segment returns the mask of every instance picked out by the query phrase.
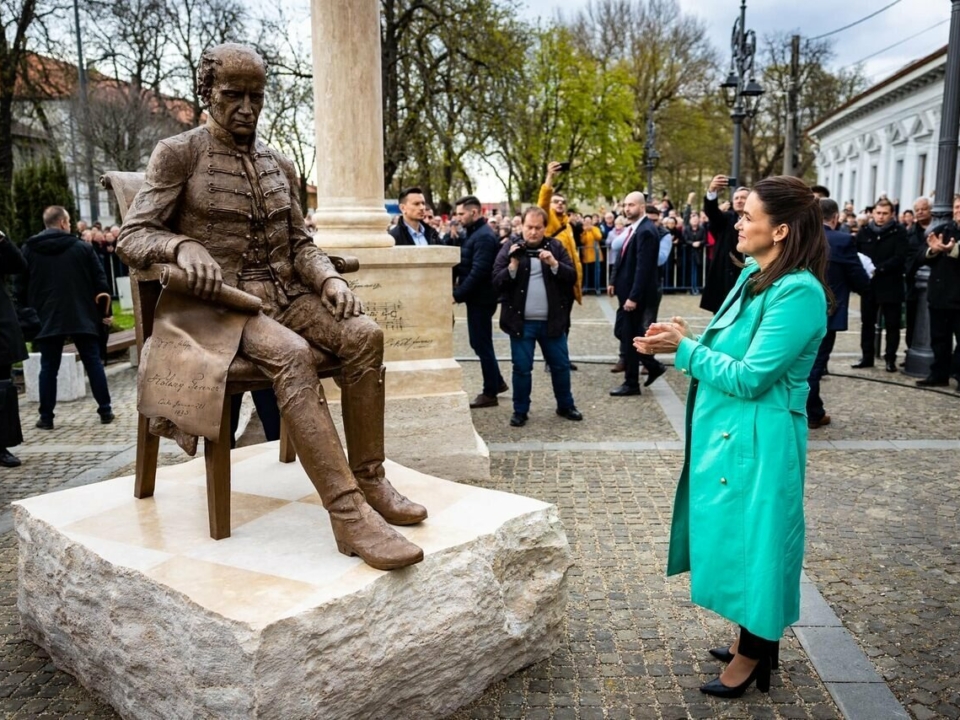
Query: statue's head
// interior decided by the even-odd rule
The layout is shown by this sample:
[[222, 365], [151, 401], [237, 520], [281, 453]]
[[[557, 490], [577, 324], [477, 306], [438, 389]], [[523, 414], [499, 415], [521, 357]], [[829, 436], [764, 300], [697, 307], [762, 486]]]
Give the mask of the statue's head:
[[224, 129], [240, 141], [255, 134], [258, 118], [263, 106], [266, 81], [266, 64], [262, 57], [251, 47], [233, 43], [227, 43], [210, 48], [203, 53], [197, 75], [198, 93], [206, 106], [211, 117]]

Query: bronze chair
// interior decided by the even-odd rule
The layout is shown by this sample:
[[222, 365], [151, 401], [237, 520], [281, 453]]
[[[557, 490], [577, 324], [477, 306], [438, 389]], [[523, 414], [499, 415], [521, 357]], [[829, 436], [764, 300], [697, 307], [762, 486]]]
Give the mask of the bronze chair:
[[[233, 394], [273, 387], [271, 381], [250, 360], [237, 356], [231, 363], [228, 374], [225, 401], [223, 406], [219, 436], [215, 442], [204, 438], [204, 451], [210, 536], [218, 541], [231, 535], [230, 515], [230, 399]], [[152, 335], [155, 308], [160, 297], [161, 286], [159, 281], [161, 266], [152, 266], [144, 270], [131, 269], [131, 292], [134, 310], [138, 355], [142, 352], [145, 340]], [[134, 496], [141, 499], [154, 495], [160, 438], [149, 432], [149, 418], [138, 414]], [[101, 177], [101, 185], [114, 193], [121, 221], [144, 180], [144, 173], [108, 172]], [[318, 378], [339, 377], [340, 365], [336, 357], [314, 348]], [[296, 459], [295, 449], [282, 421], [279, 456], [280, 462], [289, 463]], [[335, 268], [342, 274], [356, 271], [360, 266], [357, 258], [330, 256]]]

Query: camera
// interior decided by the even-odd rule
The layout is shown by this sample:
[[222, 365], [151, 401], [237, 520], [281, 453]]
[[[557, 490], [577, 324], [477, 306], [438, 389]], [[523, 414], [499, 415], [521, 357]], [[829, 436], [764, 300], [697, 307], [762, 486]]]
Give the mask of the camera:
[[727, 184], [731, 191], [735, 190], [738, 185], [738, 178], [729, 176], [725, 179], [727, 179]]
[[519, 244], [517, 248], [510, 253], [509, 257], [514, 258], [518, 258], [524, 255], [531, 258], [535, 258], [538, 257], [543, 247], [542, 245], [534, 247], [530, 246], [524, 242]]

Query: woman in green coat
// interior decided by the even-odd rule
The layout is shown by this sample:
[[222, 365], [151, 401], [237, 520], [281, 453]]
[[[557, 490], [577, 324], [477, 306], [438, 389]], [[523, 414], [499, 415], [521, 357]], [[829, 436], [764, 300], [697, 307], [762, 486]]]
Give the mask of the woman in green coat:
[[738, 250], [749, 257], [738, 281], [703, 334], [695, 339], [682, 317], [654, 325], [634, 344], [642, 353], [676, 352], [676, 367], [692, 379], [687, 403], [685, 460], [675, 499], [667, 575], [690, 571], [692, 601], [740, 625], [740, 636], [726, 656], [730, 663], [722, 675], [700, 689], [720, 697], [739, 697], [755, 679], [759, 690], [768, 691], [771, 662], [784, 628], [799, 619], [800, 577], [804, 546], [803, 490], [808, 429], [805, 414], [807, 379], [826, 328], [828, 292], [825, 277], [828, 250], [818, 201], [804, 183], [793, 177], [774, 177], [759, 182], [750, 194], [738, 228]]

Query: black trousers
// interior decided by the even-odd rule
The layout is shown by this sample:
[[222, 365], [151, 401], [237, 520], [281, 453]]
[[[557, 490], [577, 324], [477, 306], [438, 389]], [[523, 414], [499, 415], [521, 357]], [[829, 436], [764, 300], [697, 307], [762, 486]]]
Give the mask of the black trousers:
[[0, 367], [0, 451], [8, 448], [17, 446], [23, 442], [22, 432], [19, 415], [19, 407], [17, 391], [11, 379], [12, 365], [3, 363]]
[[946, 381], [951, 376], [960, 379], [960, 309], [944, 309], [929, 307], [931, 342], [934, 359], [930, 369], [930, 377], [938, 381]]
[[[250, 392], [264, 431], [264, 435], [267, 441], [279, 440], [281, 417], [275, 392], [272, 388], [268, 388]], [[238, 428], [243, 395], [243, 393], [231, 395], [231, 448], [236, 447], [236, 432]]]
[[824, 404], [820, 395], [820, 382], [826, 369], [829, 359], [835, 344], [837, 332], [836, 330], [828, 330], [818, 350], [808, 381], [810, 390], [806, 404], [808, 421], [819, 422], [825, 416]]
[[644, 334], [646, 329], [644, 325], [645, 315], [644, 310], [638, 306], [635, 310], [627, 312], [621, 308], [616, 312], [621, 319], [616, 323], [619, 329], [620, 353], [624, 360], [625, 369], [624, 384], [633, 387], [639, 387], [639, 369], [641, 364], [649, 371], [653, 368], [657, 368], [659, 363], [653, 355], [641, 354], [633, 347], [633, 339]]
[[875, 356], [876, 326], [878, 319], [882, 314], [885, 326], [886, 346], [883, 357], [888, 360], [895, 360], [899, 346], [901, 319], [901, 303], [879, 303], [870, 295], [864, 295], [861, 300], [862, 327], [861, 332], [861, 348], [863, 360], [872, 362]]
[[753, 634], [743, 626], [740, 626], [740, 634], [737, 653], [751, 660], [759, 660], [766, 657], [770, 657], [778, 646], [778, 641], [770, 641]]

